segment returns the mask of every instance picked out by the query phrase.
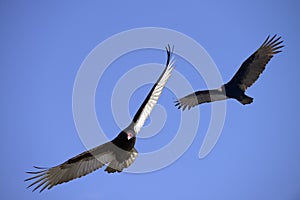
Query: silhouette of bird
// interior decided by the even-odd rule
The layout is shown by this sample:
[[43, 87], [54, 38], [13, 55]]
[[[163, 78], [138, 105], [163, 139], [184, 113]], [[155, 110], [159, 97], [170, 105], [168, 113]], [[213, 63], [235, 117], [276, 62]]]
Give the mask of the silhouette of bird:
[[182, 110], [189, 109], [199, 104], [212, 102], [216, 101], [225, 100], [231, 98], [235, 99], [244, 105], [249, 104], [253, 102], [253, 98], [246, 95], [245, 92], [259, 77], [264, 70], [267, 64], [274, 55], [280, 52], [283, 45], [279, 45], [283, 42], [279, 36], [278, 38], [275, 34], [270, 40], [270, 36], [268, 36], [261, 46], [248, 58], [244, 61], [240, 67], [231, 80], [217, 89], [199, 91], [195, 92], [175, 101], [175, 105], [178, 109], [182, 108]]
[[117, 137], [111, 141], [84, 152], [72, 158], [61, 164], [51, 168], [34, 167], [38, 170], [34, 172], [26, 172], [33, 175], [33, 177], [27, 178], [25, 181], [35, 180], [27, 188], [35, 186], [34, 191], [41, 187], [40, 192], [46, 189], [50, 189], [55, 186], [86, 175], [106, 165], [105, 171], [109, 173], [120, 172], [125, 168], [129, 167], [135, 160], [138, 154], [137, 150], [134, 148], [136, 140], [136, 135], [140, 130], [156, 104], [174, 68], [174, 61], [172, 58], [173, 49], [172, 51], [169, 45], [166, 47], [167, 55], [167, 60], [165, 68], [157, 81], [138, 110], [129, 126], [120, 132]]

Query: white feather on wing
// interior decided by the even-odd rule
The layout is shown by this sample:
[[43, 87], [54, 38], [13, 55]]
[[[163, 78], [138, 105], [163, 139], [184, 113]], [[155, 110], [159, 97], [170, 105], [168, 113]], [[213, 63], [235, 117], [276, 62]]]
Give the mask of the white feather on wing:
[[175, 61], [173, 60], [171, 60], [165, 68], [165, 69], [159, 78], [155, 85], [155, 87], [152, 93], [150, 98], [144, 107], [138, 119], [134, 124], [134, 129], [135, 133], [138, 133], [143, 126], [146, 120], [150, 114], [152, 110], [156, 104], [167, 82], [170, 77], [173, 70]]

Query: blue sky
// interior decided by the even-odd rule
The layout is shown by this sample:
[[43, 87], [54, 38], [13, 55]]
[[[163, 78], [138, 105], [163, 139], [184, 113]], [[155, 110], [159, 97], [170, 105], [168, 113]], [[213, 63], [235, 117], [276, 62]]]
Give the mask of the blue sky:
[[[295, 200], [300, 198], [300, 149], [298, 92], [297, 80], [300, 72], [297, 60], [299, 40], [299, 1], [286, 1], [280, 2], [255, 0], [250, 2], [234, 1], [186, 1], [182, 3], [171, 1], [153, 1], [143, 3], [139, 1], [112, 1], [105, 3], [98, 1], [78, 2], [70, 1], [53, 1], [49, 2], [33, 1], [1, 1], [0, 5], [1, 37], [0, 82], [1, 92], [1, 150], [2, 154], [1, 171], [1, 199], [120, 199], [184, 199], [256, 199]], [[284, 51], [273, 58], [256, 84], [247, 91], [248, 95], [254, 97], [254, 103], [245, 107], [233, 100], [227, 102], [227, 110], [225, 122], [220, 139], [211, 153], [202, 160], [197, 157], [209, 124], [211, 109], [211, 105], [202, 105], [199, 110], [191, 111], [200, 114], [199, 128], [196, 136], [188, 150], [174, 163], [158, 171], [138, 174], [125, 173], [117, 174], [107, 174], [101, 169], [87, 176], [53, 188], [40, 194], [27, 189], [23, 180], [28, 177], [24, 172], [31, 170], [33, 165], [52, 167], [86, 150], [76, 130], [72, 110], [72, 95], [77, 73], [83, 61], [97, 45], [113, 35], [130, 29], [143, 27], [161, 27], [176, 30], [192, 38], [204, 47], [216, 64], [224, 81], [229, 80], [244, 60], [263, 42], [267, 35], [280, 34], [284, 40]], [[107, 137], [112, 138], [119, 133], [119, 128], [114, 120], [110, 106], [111, 91], [118, 78], [136, 66], [148, 63], [165, 63], [165, 52], [157, 50], [142, 50], [124, 55], [110, 66], [100, 81], [97, 88], [95, 108], [98, 119]], [[162, 93], [156, 113], [163, 105], [166, 118], [165, 126], [153, 137], [138, 139], [136, 146], [139, 152], [153, 151], [167, 144], [176, 134], [181, 114], [173, 105], [174, 93], [167, 89]], [[201, 77], [195, 73], [186, 61], [179, 57], [176, 70], [187, 78], [195, 90], [205, 89], [206, 85]], [[129, 112], [132, 116], [143, 101], [151, 86], [147, 84], [135, 91], [129, 101]], [[153, 75], [155, 83], [161, 69]]]

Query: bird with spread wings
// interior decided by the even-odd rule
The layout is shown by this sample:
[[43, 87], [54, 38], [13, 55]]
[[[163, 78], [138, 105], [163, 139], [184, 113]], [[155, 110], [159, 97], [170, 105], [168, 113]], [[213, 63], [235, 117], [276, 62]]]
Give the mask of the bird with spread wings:
[[25, 181], [33, 181], [27, 188], [34, 186], [33, 192], [41, 187], [40, 192], [46, 189], [50, 189], [55, 186], [86, 175], [106, 165], [105, 171], [109, 173], [120, 172], [125, 168], [129, 167], [135, 160], [138, 154], [137, 150], [135, 149], [136, 135], [140, 131], [149, 115], [156, 104], [174, 68], [174, 59], [172, 59], [173, 48], [172, 50], [169, 45], [166, 47], [167, 55], [167, 61], [164, 69], [158, 80], [154, 85], [138, 110], [129, 126], [123, 130], [111, 141], [84, 152], [72, 158], [61, 164], [51, 168], [34, 167], [38, 170], [34, 172], [26, 172], [33, 175], [32, 177], [26, 179]]
[[178, 109], [182, 108], [182, 110], [189, 109], [195, 106], [203, 103], [207, 103], [216, 101], [225, 100], [231, 98], [235, 99], [244, 105], [249, 104], [253, 102], [253, 98], [246, 95], [245, 92], [259, 77], [264, 70], [267, 64], [274, 55], [280, 52], [282, 47], [283, 47], [281, 38], [274, 35], [271, 39], [268, 35], [268, 37], [258, 49], [248, 58], [244, 61], [240, 67], [231, 80], [217, 89], [207, 90], [198, 91], [194, 93], [188, 95], [175, 101], [175, 105]]

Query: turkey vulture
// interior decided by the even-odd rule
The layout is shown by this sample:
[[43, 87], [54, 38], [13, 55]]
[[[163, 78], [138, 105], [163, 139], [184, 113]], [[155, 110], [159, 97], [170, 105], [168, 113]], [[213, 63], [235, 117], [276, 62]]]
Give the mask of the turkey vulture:
[[111, 141], [84, 152], [72, 158], [61, 164], [51, 168], [34, 167], [38, 170], [34, 172], [26, 172], [33, 175], [31, 177], [26, 179], [25, 181], [35, 180], [28, 187], [28, 188], [35, 185], [34, 191], [41, 187], [40, 192], [47, 188], [50, 189], [54, 186], [61, 184], [86, 175], [106, 165], [105, 171], [109, 173], [120, 172], [125, 168], [129, 167], [135, 160], [138, 154], [137, 150], [134, 147], [136, 140], [136, 135], [143, 126], [145, 121], [156, 104], [174, 68], [174, 60], [171, 59], [173, 51], [168, 44], [166, 48], [167, 54], [167, 62], [164, 70], [155, 84], [138, 110], [129, 126], [120, 132], [117, 137]]
[[175, 106], [178, 106], [178, 109], [182, 108], [184, 111], [187, 107], [189, 109], [199, 104], [217, 101], [221, 100], [225, 100], [231, 98], [235, 99], [244, 105], [249, 104], [253, 102], [253, 98], [246, 95], [245, 92], [258, 78], [264, 70], [266, 65], [273, 56], [275, 54], [281, 52], [281, 48], [283, 47], [281, 38], [275, 35], [270, 39], [269, 35], [261, 46], [248, 58], [244, 61], [239, 69], [230, 81], [223, 85], [218, 89], [198, 91], [175, 101]]

